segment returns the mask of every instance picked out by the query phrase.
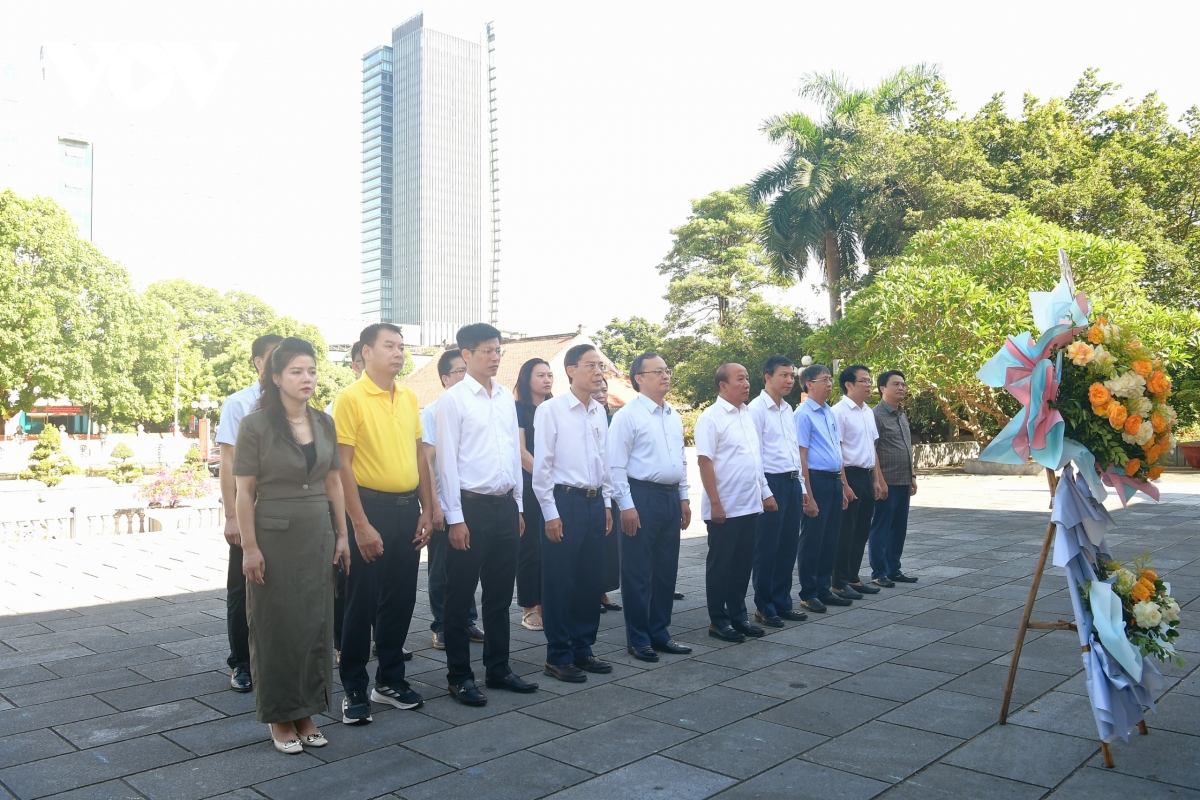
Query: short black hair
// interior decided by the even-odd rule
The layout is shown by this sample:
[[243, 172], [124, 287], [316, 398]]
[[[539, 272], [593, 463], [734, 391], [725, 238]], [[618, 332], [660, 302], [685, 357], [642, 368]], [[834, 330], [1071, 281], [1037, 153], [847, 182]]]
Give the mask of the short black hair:
[[732, 362], [728, 362], [718, 367], [714, 375], [714, 383], [718, 393], [722, 383], [726, 383], [730, 381], [730, 367], [739, 365]]
[[640, 387], [639, 383], [636, 379], [642, 372], [642, 367], [645, 361], [655, 358], [661, 358], [660, 354], [654, 351], [648, 351], [636, 357], [631, 364], [629, 376], [635, 391], [640, 393]]
[[794, 363], [786, 357], [779, 355], [772, 355], [765, 360], [762, 367], [762, 374], [765, 376], [773, 376], [779, 367], [794, 367]]
[[362, 346], [367, 346], [374, 347], [380, 332], [386, 330], [396, 333], [403, 339], [403, 332], [401, 328], [395, 324], [384, 322], [379, 322], [367, 326], [360, 334], [359, 339]]
[[[582, 355], [590, 351], [599, 352], [594, 344], [582, 343], [569, 348], [564, 357], [564, 368], [569, 367], [577, 366]], [[568, 374], [568, 381], [571, 382], [571, 378]]]
[[907, 381], [905, 374], [899, 370], [889, 370], [880, 374], [877, 379], [877, 388], [882, 396], [882, 391], [887, 385], [891, 377], [895, 376], [899, 376]]
[[502, 337], [500, 331], [493, 326], [486, 323], [475, 323], [464, 326], [457, 331], [456, 341], [459, 348], [465, 350], [473, 350], [487, 340], [495, 339], [499, 341]]
[[361, 359], [362, 353], [363, 343], [361, 340], [354, 343], [350, 350], [350, 360], [353, 362]]
[[284, 337], [276, 334], [269, 334], [258, 337], [252, 342], [252, 358], [259, 358], [267, 356], [269, 352], [284, 341]]
[[857, 372], [862, 371], [867, 372], [869, 377], [870, 370], [867, 366], [857, 364], [848, 366], [842, 370], [839, 376], [839, 383], [844, 394], [846, 392], [846, 383], [853, 383], [857, 382]]
[[440, 377], [446, 377], [450, 375], [453, 360], [462, 358], [461, 349], [451, 349], [443, 352], [439, 358], [437, 366], [438, 372]]
[[824, 364], [814, 363], [805, 368], [802, 372], [800, 378], [802, 390], [806, 392], [808, 384], [824, 375], [831, 375], [830, 371]]

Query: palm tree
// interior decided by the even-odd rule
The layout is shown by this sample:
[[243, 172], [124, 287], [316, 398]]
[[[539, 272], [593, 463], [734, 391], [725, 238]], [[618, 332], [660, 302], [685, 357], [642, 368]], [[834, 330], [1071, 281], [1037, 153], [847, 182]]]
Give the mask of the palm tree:
[[781, 161], [761, 173], [749, 187], [749, 196], [755, 204], [768, 204], [760, 233], [770, 268], [777, 273], [802, 279], [812, 258], [824, 267], [830, 305], [830, 323], [842, 317], [843, 276], [855, 270], [861, 258], [867, 260], [889, 254], [889, 236], [875, 236], [864, 219], [863, 207], [870, 191], [856, 182], [855, 146], [868, 115], [881, 118], [896, 129], [902, 126], [916, 96], [941, 78], [936, 67], [921, 64], [900, 69], [869, 90], [853, 86], [839, 73], [807, 74], [800, 85], [800, 96], [820, 103], [824, 118], [818, 121], [801, 112], [774, 116], [764, 121], [763, 130], [773, 143], [783, 143], [787, 150]]

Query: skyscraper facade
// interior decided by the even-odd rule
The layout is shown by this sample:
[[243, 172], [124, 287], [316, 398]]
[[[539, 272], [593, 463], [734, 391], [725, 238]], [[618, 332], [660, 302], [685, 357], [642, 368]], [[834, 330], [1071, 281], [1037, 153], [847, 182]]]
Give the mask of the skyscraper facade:
[[485, 290], [482, 258], [483, 54], [480, 44], [428, 29], [419, 14], [393, 29], [391, 46], [377, 48], [364, 56], [363, 257], [363, 315], [418, 328], [421, 345], [452, 341], [459, 327], [483, 318]]

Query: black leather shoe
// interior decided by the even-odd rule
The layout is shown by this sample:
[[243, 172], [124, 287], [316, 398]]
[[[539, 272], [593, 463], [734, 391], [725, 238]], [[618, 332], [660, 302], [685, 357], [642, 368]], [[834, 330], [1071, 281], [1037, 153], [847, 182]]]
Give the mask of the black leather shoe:
[[408, 650], [407, 648], [402, 648], [402, 661], [408, 662], [412, 660], [414, 656], [413, 652]]
[[903, 583], [916, 583], [919, 579], [915, 577], [908, 576], [903, 573], [898, 573], [895, 575], [889, 576], [889, 579], [894, 582]]
[[829, 595], [820, 598], [821, 602], [828, 606], [851, 606], [854, 602], [850, 599], [836, 595], [831, 592]]
[[880, 592], [880, 587], [874, 585], [869, 583], [863, 584], [848, 584], [848, 587], [853, 589], [861, 594], [875, 594]]
[[815, 613], [826, 613], [827, 609], [826, 605], [819, 599], [814, 598], [810, 600], [801, 600], [800, 603], [808, 612]]
[[852, 587], [848, 585], [841, 588], [832, 588], [831, 591], [834, 595], [850, 601], [863, 599], [863, 595]]
[[628, 646], [628, 653], [636, 659], [647, 662], [658, 662], [659, 658], [653, 647], [648, 646], [640, 647]]
[[674, 592], [673, 597], [674, 600], [680, 600], [684, 599], [684, 594], [681, 592]]
[[780, 617], [784, 620], [799, 622], [809, 619], [807, 613], [800, 611], [790, 610], [780, 612]]
[[872, 579], [871, 584], [885, 588], [895, 588], [895, 583], [886, 577]]
[[750, 638], [759, 638], [765, 636], [765, 631], [761, 628], [747, 622], [736, 622], [731, 625], [735, 630]]
[[538, 684], [526, 681], [513, 673], [510, 673], [503, 677], [494, 677], [489, 675], [485, 679], [485, 683], [488, 688], [509, 690], [518, 693], [531, 693], [539, 689]]
[[784, 627], [781, 617], [777, 615], [765, 616], [759, 611], [755, 610], [755, 620], [758, 622], [773, 628], [780, 628]]
[[561, 681], [573, 683], [581, 683], [587, 681], [587, 675], [574, 664], [556, 665], [547, 664], [544, 665], [544, 674], [548, 676], [553, 677]]
[[487, 697], [480, 692], [473, 679], [466, 679], [457, 685], [451, 684], [448, 687], [450, 694], [457, 700], [464, 705], [476, 707], [486, 705], [487, 701]]
[[720, 628], [710, 625], [708, 629], [708, 636], [732, 643], [741, 643], [745, 641], [745, 635], [735, 629], [731, 626], [727, 626]]
[[231, 690], [241, 693], [247, 693], [252, 691], [252, 681], [250, 672], [248, 667], [237, 667], [232, 671], [230, 679], [230, 686]]
[[574, 665], [578, 668], [586, 672], [597, 674], [607, 674], [612, 672], [612, 665], [602, 661], [593, 656], [588, 657], [575, 660]]
[[653, 650], [665, 653], [679, 655], [684, 655], [692, 653], [693, 649], [689, 646], [679, 644], [673, 640], [669, 640], [664, 643], [652, 643], [651, 647]]

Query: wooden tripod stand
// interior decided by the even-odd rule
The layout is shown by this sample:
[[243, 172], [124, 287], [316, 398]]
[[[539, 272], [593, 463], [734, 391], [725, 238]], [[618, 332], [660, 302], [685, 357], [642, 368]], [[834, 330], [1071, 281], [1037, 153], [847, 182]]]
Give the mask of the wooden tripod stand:
[[[1077, 632], [1076, 623], [1060, 619], [1056, 621], [1031, 621], [1031, 616], [1045, 565], [1053, 544], [1056, 527], [1052, 519], [1048, 524], [1029, 592], [1018, 629], [1016, 640], [1008, 673], [998, 722], [1002, 725], [1006, 724], [1017, 672], [1018, 664], [1027, 630], [1059, 630]], [[1105, 768], [1115, 768], [1115, 762], [1109, 743], [1101, 741], [1101, 749]], [[1054, 471], [1045, 469], [1052, 501], [1058, 484], [1058, 477]], [[1148, 731], [1144, 720], [1138, 723], [1139, 734], [1147, 735]], [[1081, 649], [1087, 653], [1091, 648], [1085, 644]]]

